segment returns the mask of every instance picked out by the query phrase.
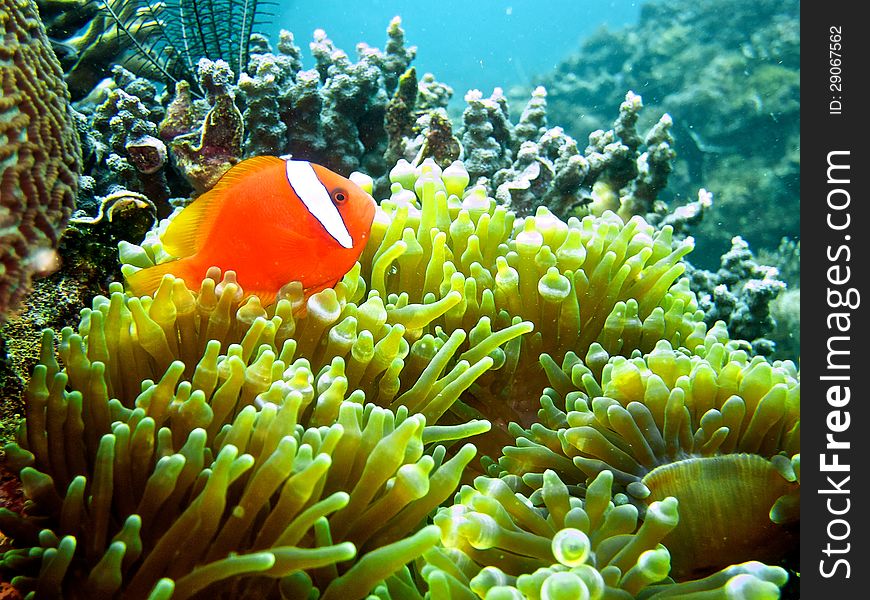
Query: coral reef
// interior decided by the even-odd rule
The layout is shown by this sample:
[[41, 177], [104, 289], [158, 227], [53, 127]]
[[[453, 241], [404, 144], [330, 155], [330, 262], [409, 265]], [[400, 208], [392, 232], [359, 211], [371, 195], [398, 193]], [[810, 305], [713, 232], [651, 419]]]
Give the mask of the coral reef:
[[155, 205], [161, 218], [172, 211], [171, 199], [180, 195], [187, 196], [191, 189], [199, 193], [211, 187], [223, 173], [240, 160], [244, 126], [234, 100], [233, 73], [226, 62], [203, 59], [197, 65], [197, 82], [207, 96], [200, 99], [192, 97], [190, 83], [179, 81], [171, 101], [157, 91], [153, 83], [120, 67], [113, 67], [111, 85], [76, 104], [84, 124], [86, 144], [85, 159], [93, 182], [81, 197], [79, 203], [83, 216], [96, 216], [100, 195], [110, 195], [123, 191], [145, 194]]
[[[712, 191], [718, 199], [711, 216], [694, 234], [704, 239], [703, 250], [694, 259], [710, 269], [729, 246], [732, 236], [741, 235], [756, 249], [776, 247], [783, 236], [797, 236], [799, 228], [799, 1], [701, 0], [653, 0], [642, 5], [638, 25], [615, 31], [602, 29], [587, 39], [577, 53], [561, 63], [553, 74], [538, 79], [535, 84], [547, 87], [549, 116], [573, 135], [604, 127], [610, 117], [603, 109], [614, 105], [628, 89], [642, 90], [647, 101], [646, 119], [654, 119], [665, 111], [674, 118], [674, 148], [682, 160], [671, 178], [668, 194], [683, 200], [694, 198], [700, 186]], [[510, 95], [519, 99], [526, 91]], [[730, 15], [723, 24], [721, 14]]]
[[111, 70], [112, 79], [106, 85], [95, 89], [88, 98], [75, 103], [77, 124], [83, 144], [85, 172], [79, 192], [76, 218], [97, 218], [103, 198], [120, 193], [145, 193], [152, 203], [160, 207], [164, 217], [169, 211], [164, 209], [173, 189], [180, 188], [171, 170], [166, 168], [169, 160], [164, 142], [155, 137], [158, 133], [158, 125], [165, 114], [163, 94], [159, 94], [156, 85], [148, 79], [137, 77], [123, 67], [117, 66]]
[[73, 96], [79, 100], [112, 71], [114, 65], [123, 64], [137, 74], [171, 84], [185, 81], [195, 85], [196, 62], [201, 58], [227, 61], [237, 74], [247, 62], [252, 29], [261, 23], [263, 3], [256, 0], [240, 3], [229, 0], [201, 0], [188, 7], [183, 0], [102, 0], [98, 2], [78, 0], [37, 0], [52, 37], [63, 41], [57, 43]]
[[81, 161], [80, 144], [68, 111], [69, 95], [63, 81], [60, 66], [51, 49], [35, 5], [31, 0], [4, 0], [0, 6], [0, 72], [4, 96], [0, 102], [0, 193], [0, 321], [4, 320], [8, 310], [16, 305], [29, 288], [31, 275], [48, 263], [62, 231], [74, 207]]
[[120, 240], [140, 240], [155, 221], [155, 207], [143, 196], [127, 192], [119, 192], [112, 196], [102, 198], [97, 218], [72, 218], [59, 241], [56, 259], [58, 265], [53, 273], [34, 281], [32, 290], [22, 302], [16, 313], [0, 326], [0, 412], [0, 440], [4, 443], [13, 438], [15, 425], [23, 413], [21, 399], [34, 366], [39, 360], [41, 331], [45, 328], [61, 329], [77, 322], [82, 308], [89, 305], [93, 296], [107, 292], [108, 281], [120, 277], [117, 247]]
[[405, 48], [403, 31], [397, 16], [387, 29], [388, 39], [384, 52], [361, 44], [357, 46], [358, 61], [352, 63], [346, 53], [335, 46], [323, 30], [317, 30], [310, 45], [316, 64], [314, 69], [301, 70], [300, 51], [289, 32], [281, 31], [277, 54], [273, 54], [267, 42], [262, 41], [262, 52], [253, 54], [246, 74], [240, 77], [239, 88], [245, 105], [244, 114], [246, 130], [250, 132], [245, 148], [247, 154], [291, 155], [316, 162], [344, 175], [360, 168], [375, 177], [387, 172], [384, 158], [387, 142], [384, 120], [389, 100], [416, 52], [415, 47]]
[[800, 307], [800, 240], [783, 238], [778, 248], [772, 252], [759, 251], [759, 262], [775, 266], [780, 272], [779, 278], [788, 286], [785, 292], [781, 293], [771, 304], [770, 309], [771, 316], [778, 326], [770, 333], [769, 337], [776, 345], [777, 355], [798, 361], [800, 357], [800, 324], [801, 320]]
[[573, 215], [596, 214], [611, 210], [627, 221], [632, 215], [645, 215], [663, 210], [656, 202], [659, 191], [666, 185], [675, 155], [670, 134], [671, 118], [666, 114], [642, 137], [637, 130], [638, 116], [643, 106], [641, 97], [629, 90], [621, 104], [619, 116], [610, 130], [599, 129], [589, 134], [589, 143], [584, 152], [580, 152], [576, 141], [560, 127], [547, 128], [547, 92], [542, 86], [533, 91], [516, 127], [509, 122], [507, 100], [499, 89], [488, 99], [484, 99], [478, 90], [473, 90], [466, 95], [467, 108], [464, 113], [463, 148], [473, 182], [487, 186], [498, 200], [522, 215], [533, 212], [535, 207], [544, 205], [563, 218]]
[[[433, 76], [428, 73], [418, 82], [415, 69], [412, 67], [401, 76], [396, 90], [387, 107], [384, 126], [388, 137], [388, 146], [385, 152], [385, 160], [389, 165], [401, 160], [418, 165], [424, 158], [432, 158], [439, 167], [446, 168], [462, 155], [462, 146], [459, 140], [453, 133], [453, 126], [447, 114], [445, 107], [453, 92], [451, 88], [435, 81]], [[381, 181], [385, 184], [376, 189], [385, 193], [388, 181]]]
[[[319, 29], [310, 45], [315, 59], [314, 69], [303, 69], [301, 51], [290, 32], [281, 32], [275, 53], [265, 36], [252, 36], [251, 57], [234, 85], [235, 73], [225, 62], [202, 59], [196, 67], [196, 79], [176, 82], [173, 100], [155, 95], [154, 86], [116, 66], [109, 86], [78, 104], [95, 133], [93, 159], [104, 166], [96, 169], [97, 189], [104, 194], [107, 181], [121, 181], [128, 190], [148, 193], [165, 217], [168, 198], [205, 191], [233, 163], [252, 155], [290, 155], [322, 164], [344, 175], [360, 168], [375, 178], [374, 190], [379, 194], [389, 193], [388, 167], [400, 159], [417, 166], [430, 157], [443, 169], [462, 156], [472, 180], [522, 217], [543, 204], [561, 216], [595, 214], [611, 209], [623, 218], [662, 212], [656, 197], [668, 178], [673, 157], [670, 119], [666, 115], [643, 136], [636, 128], [643, 102], [635, 93], [628, 93], [611, 130], [593, 132], [584, 151], [559, 127], [548, 128], [546, 91], [536, 89], [515, 126], [510, 120], [507, 100], [499, 89], [488, 99], [475, 89], [467, 93], [462, 128], [454, 128], [445, 109], [453, 90], [426, 74], [420, 79], [410, 65], [417, 49], [406, 46], [399, 18], [389, 24], [384, 52], [360, 43], [355, 63]], [[205, 99], [194, 98], [191, 83], [202, 89]], [[157, 138], [167, 145], [166, 159]], [[90, 105], [99, 97], [97, 110]]]
[[[194, 108], [188, 99], [186, 86], [178, 87], [175, 99], [170, 106], [177, 111], [161, 123], [160, 135], [168, 139], [175, 167], [192, 187], [196, 193], [201, 193], [213, 187], [221, 176], [240, 160], [244, 135], [244, 125], [241, 114], [235, 103], [235, 94], [232, 88], [234, 74], [229, 65], [221, 60], [213, 62], [206, 58], [201, 58], [197, 67], [197, 75], [200, 86], [206, 93], [206, 99]], [[172, 135], [174, 127], [180, 127], [185, 120], [193, 121], [192, 117], [183, 118], [185, 107], [189, 111], [206, 111], [199, 130]], [[176, 122], [175, 117], [181, 117], [182, 123]]]
[[[554, 598], [778, 598], [796, 564], [800, 479], [800, 382], [795, 363], [762, 357], [779, 281], [738, 242], [718, 273], [705, 273], [684, 262], [695, 241], [685, 235], [712, 207], [712, 195], [702, 188], [696, 202], [668, 213], [660, 199], [675, 165], [676, 141], [685, 127], [661, 112], [659, 90], [619, 82], [619, 115], [609, 128], [598, 122], [584, 149], [546, 114], [564, 100], [565, 88], [537, 87], [514, 124], [504, 92], [468, 92], [461, 125], [451, 123], [445, 106], [453, 91], [429, 74], [417, 77], [398, 17], [390, 23], [384, 51], [359, 44], [355, 62], [318, 29], [310, 46], [316, 64], [306, 71], [292, 34], [281, 31], [275, 52], [265, 36], [231, 37], [250, 23], [221, 22], [214, 39], [235, 49], [229, 62], [204, 47], [169, 59], [162, 41], [151, 60], [128, 45], [147, 32], [171, 32], [181, 21], [161, 22], [178, 3], [87, 3], [65, 0], [49, 4], [49, 27], [59, 37], [119, 31], [112, 43], [77, 45], [105, 81], [80, 101], [70, 119], [84, 142], [87, 176], [81, 177], [81, 209], [60, 245], [64, 268], [42, 284], [27, 311], [3, 330], [14, 346], [2, 393], [11, 398], [26, 385], [25, 402], [3, 406], [26, 417], [5, 450], [5, 468], [19, 476], [23, 490], [0, 507], [0, 527], [10, 543], [0, 551], [0, 574], [35, 597], [218, 598]], [[231, 164], [253, 154], [290, 154], [326, 165], [351, 178], [380, 200], [367, 248], [340, 283], [306, 298], [298, 282], [288, 282], [270, 306], [244, 294], [233, 271], [211, 270], [196, 290], [167, 275], [153, 296], [135, 297], [116, 282], [118, 253], [125, 274], [173, 259], [159, 238], [189, 195], [204, 192]], [[689, 6], [675, 27], [689, 32], [699, 10]], [[630, 88], [640, 89], [657, 104], [648, 110]], [[653, 3], [645, 18], [660, 22], [661, 6]], [[659, 68], [652, 52], [638, 72]], [[172, 70], [175, 57], [186, 63], [181, 80]], [[178, 79], [168, 90], [148, 79]], [[107, 66], [124, 55], [130, 70]], [[762, 49], [760, 33], [746, 52]]]
[[779, 279], [779, 271], [774, 267], [761, 264], [756, 260], [748, 244], [740, 237], [733, 238], [731, 250], [721, 256], [719, 271], [712, 272], [688, 266], [687, 272], [692, 288], [698, 296], [700, 309], [705, 312], [705, 321], [710, 325], [722, 319], [727, 325], [729, 332], [736, 338], [750, 341], [756, 355], [773, 356], [776, 352], [776, 345], [770, 338], [779, 326], [772, 315], [774, 302], [785, 292], [787, 284]]
[[[637, 216], [625, 222], [612, 212], [561, 221], [544, 208], [521, 219], [474, 185], [460, 161], [443, 170], [429, 158], [418, 169], [400, 161], [391, 171], [391, 197], [380, 202], [369, 244], [356, 267], [336, 286], [304, 299], [298, 284], [289, 283], [275, 304], [265, 307], [253, 296], [244, 303], [233, 273], [211, 272], [196, 294], [168, 275], [152, 299], [129, 297], [116, 282], [84, 312], [77, 329], [63, 329], [58, 348], [64, 368], [54, 359], [51, 331], [43, 333], [41, 359], [27, 390], [26, 424], [6, 451], [8, 463], [19, 471], [30, 504], [24, 515], [0, 510], [2, 527], [19, 545], [0, 560], [20, 588], [75, 597], [85, 590], [134, 597], [225, 593], [230, 597], [294, 596], [364, 597], [371, 588], [382, 597], [469, 597], [487, 594], [531, 594], [588, 588], [590, 597], [660, 597], [725, 590], [755, 590], [759, 598], [776, 598], [787, 576], [782, 569], [753, 563], [712, 565], [698, 560], [695, 500], [677, 483], [659, 482], [668, 466], [687, 464], [682, 453], [725, 456], [726, 469], [760, 469], [768, 495], [754, 494], [746, 531], [789, 546], [791, 539], [776, 529], [794, 524], [799, 476], [799, 395], [795, 366], [749, 357], [718, 323], [709, 332], [682, 270], [692, 240], [673, 240], [669, 226], [658, 231]], [[170, 259], [159, 240], [167, 219], [139, 245], [120, 244], [126, 272]], [[489, 477], [479, 477], [426, 525], [428, 513], [450, 497], [475, 455], [475, 446], [455, 444], [470, 437], [499, 461], [486, 461]], [[619, 441], [631, 419], [642, 419], [633, 398], [644, 398], [648, 445]], [[543, 390], [543, 408], [536, 416], [528, 397]], [[172, 542], [183, 529], [197, 542], [179, 547]], [[732, 498], [711, 484], [712, 493], [727, 509]], [[356, 173], [354, 179], [371, 190], [372, 179]], [[501, 452], [508, 434], [519, 440]]]

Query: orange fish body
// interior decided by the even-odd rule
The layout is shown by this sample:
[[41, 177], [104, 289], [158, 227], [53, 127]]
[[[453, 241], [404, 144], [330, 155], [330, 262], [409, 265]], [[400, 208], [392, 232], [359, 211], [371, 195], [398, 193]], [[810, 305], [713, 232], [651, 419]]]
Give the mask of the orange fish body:
[[336, 284], [354, 265], [367, 242], [375, 212], [375, 203], [371, 196], [350, 180], [316, 164], [274, 157], [255, 157], [241, 162], [226, 173], [215, 186], [181, 211], [171, 222], [161, 238], [165, 251], [179, 259], [138, 271], [127, 278], [128, 288], [137, 295], [153, 294], [166, 273], [182, 278], [190, 289], [198, 289], [210, 266], [218, 266], [222, 271], [233, 270], [246, 296], [257, 295], [264, 306], [273, 302], [280, 288], [292, 281], [301, 281], [306, 296]]

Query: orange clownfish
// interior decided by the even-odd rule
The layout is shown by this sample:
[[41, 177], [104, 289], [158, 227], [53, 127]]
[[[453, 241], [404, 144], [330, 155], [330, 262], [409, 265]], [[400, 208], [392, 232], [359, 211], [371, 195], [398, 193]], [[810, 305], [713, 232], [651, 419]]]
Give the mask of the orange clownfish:
[[246, 296], [257, 295], [264, 306], [273, 303], [280, 288], [292, 281], [301, 281], [306, 296], [335, 285], [354, 265], [367, 242], [375, 213], [374, 199], [356, 184], [322, 166], [305, 161], [265, 156], [247, 159], [231, 168], [213, 187], [177, 214], [161, 237], [164, 249], [178, 259], [138, 271], [127, 278], [129, 289], [137, 295], [153, 294], [165, 273], [181, 278], [191, 290], [198, 289], [209, 268], [216, 265], [223, 271], [233, 270]]

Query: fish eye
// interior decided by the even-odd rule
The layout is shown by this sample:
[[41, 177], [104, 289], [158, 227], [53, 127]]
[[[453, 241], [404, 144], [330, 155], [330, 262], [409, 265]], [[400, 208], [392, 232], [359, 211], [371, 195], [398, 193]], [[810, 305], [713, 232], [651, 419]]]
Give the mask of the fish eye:
[[339, 205], [345, 203], [348, 199], [348, 194], [342, 189], [337, 189], [332, 192], [332, 198], [334, 202]]

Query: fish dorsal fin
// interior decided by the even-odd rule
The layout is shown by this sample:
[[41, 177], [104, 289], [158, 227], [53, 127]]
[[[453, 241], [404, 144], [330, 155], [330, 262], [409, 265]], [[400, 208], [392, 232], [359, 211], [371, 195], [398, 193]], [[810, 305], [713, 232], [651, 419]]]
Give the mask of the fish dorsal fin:
[[261, 156], [245, 160], [233, 167], [223, 175], [213, 188], [201, 195], [174, 217], [161, 237], [164, 249], [172, 256], [181, 257], [192, 256], [198, 252], [207, 238], [221, 205], [229, 190], [245, 177], [259, 172], [268, 167], [278, 165], [283, 168], [283, 160], [271, 156]]

